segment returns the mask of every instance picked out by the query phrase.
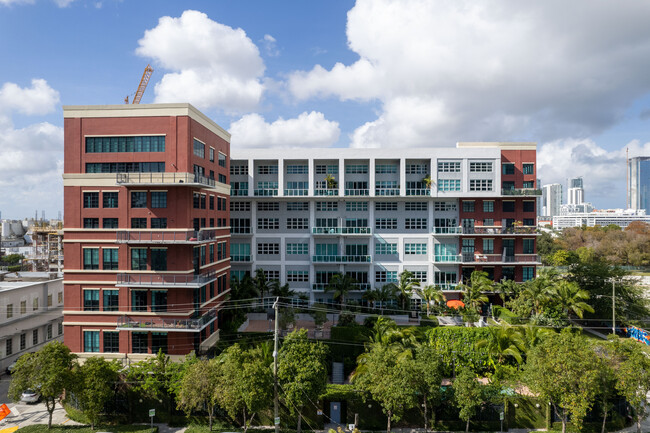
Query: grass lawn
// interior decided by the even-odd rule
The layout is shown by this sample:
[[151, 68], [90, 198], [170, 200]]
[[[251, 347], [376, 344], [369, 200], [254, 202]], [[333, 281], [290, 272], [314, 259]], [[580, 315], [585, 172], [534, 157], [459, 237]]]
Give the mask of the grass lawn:
[[[78, 425], [54, 425], [48, 431], [47, 424], [40, 424], [38, 425], [32, 425], [21, 428], [18, 431], [22, 433], [91, 433], [102, 432], [125, 433], [151, 433], [151, 428], [147, 425], [108, 425], [110, 426], [102, 425], [96, 426], [94, 432], [90, 426]], [[157, 431], [157, 426], [153, 428]]]

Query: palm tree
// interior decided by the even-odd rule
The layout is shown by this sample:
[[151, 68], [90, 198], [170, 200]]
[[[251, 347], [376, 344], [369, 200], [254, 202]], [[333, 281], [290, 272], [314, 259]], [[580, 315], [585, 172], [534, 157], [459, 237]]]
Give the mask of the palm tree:
[[549, 300], [552, 294], [553, 287], [561, 279], [559, 274], [554, 268], [546, 268], [540, 272], [537, 278], [526, 283], [522, 295], [529, 299], [533, 305], [533, 312], [535, 316], [542, 312], [544, 307]]
[[327, 174], [325, 178], [327, 189], [336, 189], [338, 185], [337, 181], [336, 180], [332, 174]]
[[432, 179], [430, 174], [428, 174], [420, 181], [425, 185], [426, 189], [431, 189], [432, 183]]
[[275, 297], [286, 298], [292, 298], [295, 296], [296, 292], [291, 289], [290, 288], [288, 283], [280, 287], [279, 281], [276, 280], [272, 282], [271, 294]]
[[488, 278], [488, 273], [481, 271], [473, 271], [470, 277], [469, 285], [464, 283], [460, 285], [463, 292], [463, 301], [468, 313], [468, 317], [475, 317], [476, 313], [480, 314], [480, 311], [483, 304], [489, 301], [488, 297], [483, 293], [493, 291], [493, 281]]
[[325, 288], [325, 292], [334, 291], [333, 298], [339, 301], [340, 305], [340, 309], [342, 310], [345, 304], [345, 297], [351, 290], [355, 290], [355, 286], [356, 280], [351, 276], [347, 274], [342, 274], [338, 273], [338, 274], [333, 275], [328, 284]]
[[395, 285], [389, 283], [377, 288], [366, 291], [362, 297], [372, 304], [375, 309], [378, 302], [380, 306], [380, 314], [383, 314], [383, 309], [386, 303], [393, 300], [397, 298], [397, 289]]
[[430, 308], [433, 303], [441, 303], [446, 301], [446, 297], [443, 292], [438, 286], [434, 285], [428, 285], [424, 287], [419, 287], [415, 289], [417, 294], [426, 304], [426, 313], [428, 318], [430, 315]]
[[521, 285], [513, 280], [505, 279], [495, 284], [494, 288], [504, 302], [509, 298], [516, 297], [521, 290], [522, 289]]
[[405, 311], [407, 302], [410, 298], [411, 294], [416, 287], [419, 287], [419, 282], [413, 279], [413, 275], [409, 270], [405, 270], [399, 274], [397, 283], [392, 283], [399, 293], [402, 305], [402, 310]]
[[485, 348], [495, 367], [502, 365], [510, 357], [514, 358], [520, 365], [522, 361], [522, 353], [525, 349], [524, 339], [519, 329], [506, 323], [501, 324], [491, 321], [492, 326], [488, 327], [490, 334], [488, 338], [480, 340], [476, 344], [476, 349]]
[[256, 287], [250, 275], [245, 275], [241, 280], [236, 277], [233, 277], [230, 282], [230, 299], [235, 300], [250, 299], [258, 296], [258, 291], [257, 293]]
[[577, 283], [564, 280], [559, 280], [552, 288], [553, 299], [562, 310], [568, 317], [572, 312], [582, 319], [584, 311], [593, 313], [594, 309], [584, 301], [589, 299], [589, 293], [585, 290], [580, 288]]
[[257, 292], [259, 293], [261, 302], [264, 302], [264, 298], [266, 293], [268, 293], [272, 290], [273, 286], [273, 281], [267, 279], [265, 272], [262, 268], [258, 268], [255, 273], [255, 277], [253, 279], [254, 284]]

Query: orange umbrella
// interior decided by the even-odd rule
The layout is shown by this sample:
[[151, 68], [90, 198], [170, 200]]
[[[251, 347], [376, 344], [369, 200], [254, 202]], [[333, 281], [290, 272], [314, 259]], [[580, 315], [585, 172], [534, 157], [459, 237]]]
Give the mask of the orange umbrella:
[[458, 300], [450, 300], [446, 303], [448, 307], [457, 309], [465, 307], [465, 305], [462, 301]]

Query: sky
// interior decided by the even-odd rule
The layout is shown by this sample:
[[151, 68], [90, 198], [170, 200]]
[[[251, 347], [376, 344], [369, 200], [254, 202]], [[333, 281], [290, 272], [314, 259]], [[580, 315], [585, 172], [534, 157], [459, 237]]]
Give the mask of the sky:
[[41, 217], [56, 218], [63, 209], [63, 105], [119, 104], [134, 94], [147, 63], [155, 69], [141, 103], [190, 102], [232, 133], [231, 148], [346, 147], [454, 147], [458, 141], [532, 141], [538, 143], [537, 164], [542, 183], [565, 183], [568, 177], [584, 176], [585, 198], [599, 208], [625, 207], [626, 148], [631, 156], [650, 155], [650, 2], [634, 0], [557, 0], [533, 1], [511, 0], [257, 0], [0, 0], [0, 210], [3, 218]]

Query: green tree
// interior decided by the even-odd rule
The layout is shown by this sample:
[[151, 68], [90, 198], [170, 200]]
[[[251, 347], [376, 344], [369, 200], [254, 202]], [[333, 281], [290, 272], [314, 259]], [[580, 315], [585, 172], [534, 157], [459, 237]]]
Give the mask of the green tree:
[[212, 429], [214, 412], [218, 399], [220, 382], [219, 381], [219, 366], [215, 360], [200, 360], [190, 365], [182, 379], [178, 399], [178, 408], [185, 411], [188, 416], [192, 411], [206, 408], [209, 416], [209, 424], [210, 432]]
[[637, 433], [641, 433], [641, 423], [647, 412], [647, 395], [650, 391], [650, 359], [644, 347], [635, 341], [628, 340], [618, 344], [618, 350], [621, 361], [616, 371], [616, 389], [622, 394], [633, 409], [636, 415]]
[[488, 301], [488, 297], [483, 292], [491, 291], [494, 283], [488, 277], [486, 272], [480, 271], [473, 271], [468, 284], [461, 284], [460, 286], [463, 291], [463, 301], [465, 305], [465, 319], [467, 323], [474, 321], [481, 310], [482, 305]]
[[427, 174], [421, 181], [425, 186], [426, 189], [431, 189], [433, 182], [430, 174]]
[[414, 368], [415, 366], [415, 389], [422, 402], [422, 409], [424, 421], [424, 427], [425, 431], [429, 431], [429, 410], [434, 413], [433, 409], [440, 404], [441, 400], [442, 367], [439, 354], [433, 347], [424, 344], [417, 347]]
[[340, 309], [342, 310], [345, 305], [345, 299], [348, 293], [356, 288], [355, 285], [356, 281], [353, 277], [347, 274], [342, 274], [338, 273], [334, 274], [325, 288], [325, 292], [333, 292], [333, 299], [340, 303]]
[[404, 270], [399, 274], [397, 283], [390, 283], [394, 285], [394, 286], [401, 302], [402, 311], [406, 311], [411, 295], [415, 288], [419, 287], [419, 282], [413, 278], [413, 274], [409, 270]]
[[338, 186], [338, 184], [336, 180], [333, 175], [328, 173], [324, 179], [326, 183], [327, 189], [336, 189]]
[[328, 349], [320, 342], [310, 342], [307, 337], [307, 333], [305, 329], [292, 332], [284, 341], [278, 355], [278, 379], [284, 399], [285, 404], [291, 413], [298, 414], [297, 433], [301, 432], [302, 413], [305, 406], [316, 400], [326, 390], [327, 376], [326, 360]]
[[470, 420], [476, 414], [477, 410], [483, 402], [481, 385], [477, 380], [475, 374], [468, 368], [461, 368], [452, 385], [454, 392], [454, 401], [459, 410], [459, 418], [466, 421], [466, 433], [469, 431]]
[[115, 387], [118, 377], [118, 370], [121, 366], [118, 361], [108, 362], [103, 358], [99, 357], [90, 357], [79, 367], [75, 380], [78, 390], [77, 394], [81, 403], [83, 413], [87, 416], [91, 423], [91, 429], [94, 430], [96, 424], [106, 405], [114, 395]]
[[551, 402], [557, 414], [562, 420], [562, 432], [566, 433], [567, 422], [570, 414], [573, 423], [579, 428], [585, 415], [593, 405], [598, 387], [598, 366], [593, 352], [581, 335], [575, 334], [568, 330], [564, 330], [561, 334], [545, 339], [528, 353], [528, 357], [524, 372], [525, 381], [531, 390], [539, 395], [541, 399]]
[[537, 250], [538, 254], [539, 254], [543, 264], [547, 266], [552, 263], [551, 259], [554, 253], [560, 249], [559, 244], [555, 240], [552, 234], [545, 231], [539, 231], [539, 235], [536, 242]]
[[3, 256], [2, 261], [9, 264], [13, 265], [17, 264], [22, 260], [24, 259], [24, 256], [20, 254], [10, 254]]
[[377, 309], [377, 302], [379, 305], [380, 312], [382, 315], [387, 303], [396, 299], [397, 297], [397, 288], [394, 284], [390, 283], [364, 292], [363, 297], [370, 302], [371, 302], [374, 309]]
[[446, 297], [443, 292], [438, 286], [434, 285], [427, 285], [424, 287], [419, 287], [415, 289], [416, 294], [421, 298], [424, 304], [422, 308], [426, 310], [427, 318], [431, 315], [430, 311], [431, 307], [434, 303], [441, 303], [446, 301]]
[[273, 281], [271, 292], [272, 296], [288, 299], [292, 298], [296, 295], [295, 291], [291, 289], [288, 283], [281, 286], [278, 281]]
[[53, 412], [57, 401], [66, 389], [72, 389], [74, 384], [73, 368], [76, 357], [64, 344], [56, 341], [47, 344], [37, 352], [21, 356], [17, 361], [9, 389], [9, 397], [15, 401], [20, 400], [23, 391], [30, 389], [38, 391], [45, 403], [49, 416], [47, 429], [51, 428]]
[[525, 345], [519, 328], [513, 326], [506, 323], [497, 324], [493, 321], [488, 329], [490, 333], [490, 337], [480, 340], [476, 345], [477, 349], [486, 349], [495, 370], [506, 363], [510, 359], [514, 359], [518, 364], [522, 364], [522, 353], [525, 349]]
[[564, 280], [560, 280], [552, 287], [552, 299], [568, 318], [571, 313], [577, 314], [575, 315], [582, 319], [584, 311], [593, 313], [594, 309], [584, 301], [589, 299], [589, 293], [585, 290], [580, 289], [577, 283]]
[[274, 282], [268, 279], [267, 278], [265, 273], [262, 268], [257, 268], [255, 274], [253, 281], [255, 287], [255, 291], [259, 294], [260, 298], [260, 302], [264, 303], [265, 294], [266, 295], [270, 293], [274, 286]]
[[598, 374], [597, 378], [599, 401], [603, 417], [601, 433], [605, 433], [607, 417], [609, 412], [613, 406], [611, 400], [615, 394], [616, 388], [616, 377], [614, 368], [617, 362], [615, 350], [610, 343], [604, 344], [595, 344], [594, 351], [596, 355]]

